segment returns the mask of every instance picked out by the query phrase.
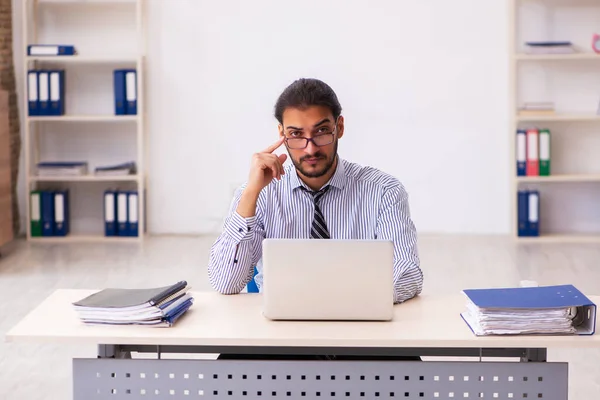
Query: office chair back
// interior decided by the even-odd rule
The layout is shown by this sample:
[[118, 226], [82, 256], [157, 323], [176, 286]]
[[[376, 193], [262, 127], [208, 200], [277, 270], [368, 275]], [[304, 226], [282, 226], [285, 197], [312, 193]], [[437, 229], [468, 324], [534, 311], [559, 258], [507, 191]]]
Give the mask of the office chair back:
[[254, 271], [252, 279], [247, 285], [247, 292], [250, 293], [258, 293], [259, 291], [258, 287], [255, 281], [255, 278], [258, 272], [256, 265], [254, 268]]

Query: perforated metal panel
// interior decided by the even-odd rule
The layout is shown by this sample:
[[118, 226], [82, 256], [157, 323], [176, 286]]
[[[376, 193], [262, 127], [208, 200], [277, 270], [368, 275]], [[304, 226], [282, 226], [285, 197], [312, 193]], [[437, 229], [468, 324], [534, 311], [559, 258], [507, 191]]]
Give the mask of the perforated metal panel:
[[563, 363], [469, 362], [370, 361], [268, 361], [141, 359], [74, 359], [74, 400], [103, 399], [213, 399], [340, 399], [462, 399], [527, 399], [566, 400], [568, 391], [568, 365]]

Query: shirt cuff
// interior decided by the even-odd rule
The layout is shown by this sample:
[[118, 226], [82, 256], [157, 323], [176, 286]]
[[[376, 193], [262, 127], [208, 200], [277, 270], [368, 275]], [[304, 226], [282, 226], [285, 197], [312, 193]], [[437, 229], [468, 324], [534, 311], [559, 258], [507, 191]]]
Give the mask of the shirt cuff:
[[242, 217], [237, 211], [234, 211], [230, 217], [225, 230], [231, 238], [238, 242], [248, 240], [250, 240], [254, 231], [256, 222], [256, 216], [254, 216], [247, 218]]

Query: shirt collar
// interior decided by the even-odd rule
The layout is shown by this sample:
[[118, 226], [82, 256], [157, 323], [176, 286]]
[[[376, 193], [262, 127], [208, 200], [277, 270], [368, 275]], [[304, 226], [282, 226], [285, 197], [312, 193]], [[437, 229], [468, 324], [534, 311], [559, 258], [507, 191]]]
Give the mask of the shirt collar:
[[[345, 187], [347, 180], [345, 169], [345, 161], [338, 156], [337, 155], [338, 159], [336, 169], [333, 175], [330, 179], [323, 187], [330, 185], [336, 188], [341, 189]], [[302, 186], [310, 190], [306, 185], [299, 177], [297, 171], [293, 167], [290, 176], [290, 182], [292, 189], [296, 189]]]

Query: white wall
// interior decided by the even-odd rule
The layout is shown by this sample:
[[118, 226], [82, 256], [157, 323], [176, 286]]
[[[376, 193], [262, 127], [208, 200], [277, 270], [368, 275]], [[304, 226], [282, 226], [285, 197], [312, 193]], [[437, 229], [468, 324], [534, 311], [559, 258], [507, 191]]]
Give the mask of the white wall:
[[156, 232], [195, 232], [219, 229], [234, 187], [246, 178], [250, 155], [277, 139], [276, 122], [271, 113], [277, 96], [284, 87], [298, 77], [319, 77], [335, 89], [344, 109], [347, 131], [339, 147], [342, 157], [379, 167], [401, 178], [408, 189], [414, 218], [421, 232], [505, 233], [509, 230], [507, 83], [507, 26], [505, 1], [462, 0], [458, 1], [325, 1], [283, 2], [274, 0], [244, 1], [151, 1], [149, 38], [150, 188], [150, 228]]
[[[509, 159], [508, 60], [508, 33], [506, 0], [350, 1], [346, 0], [283, 2], [275, 0], [237, 1], [174, 0], [148, 0], [147, 108], [148, 116], [148, 220], [151, 233], [199, 233], [219, 230], [234, 188], [246, 179], [251, 152], [264, 148], [277, 138], [276, 122], [272, 114], [274, 102], [283, 88], [298, 77], [319, 77], [331, 85], [338, 94], [346, 120], [346, 134], [338, 146], [342, 158], [373, 165], [397, 176], [409, 191], [412, 212], [419, 231], [458, 233], [508, 233], [510, 222], [509, 184], [513, 166]], [[15, 45], [21, 49], [20, 34], [16, 18]], [[21, 61], [16, 53], [17, 73], [21, 72]], [[22, 184], [20, 201], [23, 208], [25, 189]], [[19, 0], [15, 0], [15, 14], [19, 14]]]

